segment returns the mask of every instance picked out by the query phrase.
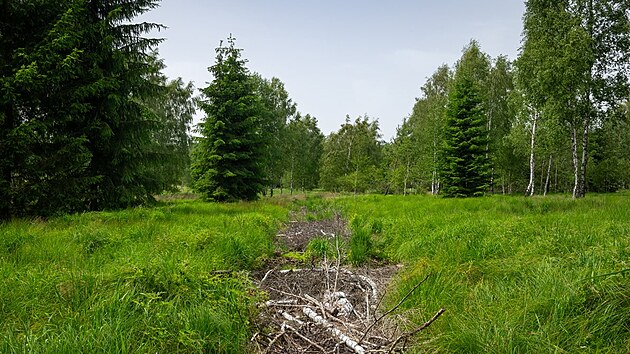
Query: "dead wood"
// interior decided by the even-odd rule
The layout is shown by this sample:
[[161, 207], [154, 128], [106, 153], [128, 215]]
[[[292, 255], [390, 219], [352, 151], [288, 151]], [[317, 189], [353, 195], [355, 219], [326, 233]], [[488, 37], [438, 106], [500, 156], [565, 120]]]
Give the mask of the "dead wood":
[[[337, 353], [341, 354], [384, 353], [397, 353], [405, 351], [415, 335], [430, 325], [443, 313], [443, 309], [422, 325], [407, 332], [400, 328], [409, 328], [404, 315], [394, 313], [430, 275], [417, 284], [392, 308], [384, 312], [379, 309], [389, 282], [399, 267], [390, 265], [371, 268], [348, 269], [341, 265], [342, 253], [340, 249], [340, 240], [348, 236], [345, 222], [337, 215], [333, 221], [319, 221], [311, 223], [303, 221], [291, 222], [278, 238], [291, 250], [302, 251], [309, 240], [315, 237], [334, 237], [337, 256], [331, 263], [325, 256], [321, 266], [312, 268], [278, 269], [288, 265], [280, 260], [270, 269], [261, 271], [254, 276], [258, 281], [259, 288], [267, 293], [269, 299], [260, 305], [261, 313], [256, 325], [259, 330], [251, 339], [253, 350], [270, 354], [289, 353]], [[341, 238], [334, 236], [341, 233]]]

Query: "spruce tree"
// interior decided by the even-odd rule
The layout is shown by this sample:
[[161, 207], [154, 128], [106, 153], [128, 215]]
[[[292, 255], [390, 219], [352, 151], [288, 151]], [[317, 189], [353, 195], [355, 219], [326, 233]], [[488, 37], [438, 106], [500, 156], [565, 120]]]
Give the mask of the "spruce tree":
[[444, 195], [448, 197], [460, 197], [481, 196], [487, 191], [489, 184], [490, 167], [486, 152], [487, 136], [485, 129], [486, 120], [479, 91], [471, 77], [465, 74], [456, 75], [452, 91], [449, 96], [445, 136], [443, 181], [444, 185]]
[[119, 208], [152, 200], [152, 195], [161, 191], [163, 187], [161, 178], [156, 172], [156, 165], [166, 162], [161, 154], [155, 154], [159, 150], [155, 135], [162, 127], [153, 110], [142, 102], [148, 98], [163, 93], [163, 87], [151, 80], [160, 71], [153, 58], [153, 50], [161, 40], [141, 37], [145, 32], [163, 27], [154, 23], [128, 24], [131, 19], [157, 6], [157, 1], [151, 0], [123, 1], [88, 1], [86, 11], [89, 24], [85, 30], [90, 65], [86, 69], [85, 76], [90, 83], [85, 90], [90, 109], [85, 119], [91, 127], [86, 133], [89, 142], [88, 146], [93, 156], [87, 172], [90, 176], [98, 178], [98, 182], [92, 185], [85, 199], [92, 209]]
[[192, 169], [193, 185], [196, 190], [205, 200], [220, 201], [255, 200], [263, 189], [265, 179], [262, 163], [264, 156], [264, 134], [261, 130], [261, 115], [263, 108], [260, 97], [255, 92], [254, 83], [245, 64], [247, 60], [241, 59], [241, 49], [235, 48], [235, 39], [229, 36], [227, 47], [222, 44], [216, 49], [216, 62], [209, 70], [215, 79], [202, 91], [201, 108], [205, 113], [205, 118], [199, 127], [200, 138], [194, 151]]
[[155, 80], [162, 68], [155, 59], [152, 50], [161, 40], [143, 38], [142, 34], [162, 26], [150, 23], [132, 24], [133, 18], [157, 6], [155, 0], [117, 1], [113, 0], [23, 1], [1, 1], [0, 16], [0, 88], [0, 162], [0, 219], [15, 215], [49, 215], [58, 213], [123, 207], [149, 200], [175, 180], [159, 166], [171, 163], [181, 151], [172, 152], [172, 137], [187, 136], [187, 118], [178, 112], [179, 117], [161, 112], [152, 103], [156, 96], [180, 106], [179, 99], [169, 96], [164, 80]]

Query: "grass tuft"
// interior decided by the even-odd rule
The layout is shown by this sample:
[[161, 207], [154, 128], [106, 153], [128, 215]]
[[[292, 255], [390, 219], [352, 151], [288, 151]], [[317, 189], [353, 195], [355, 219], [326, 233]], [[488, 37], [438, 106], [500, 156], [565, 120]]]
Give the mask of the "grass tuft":
[[[244, 272], [258, 265], [258, 261], [273, 254], [273, 236], [289, 211], [284, 207], [259, 203], [211, 204], [187, 200], [159, 204], [156, 208], [137, 208], [115, 212], [89, 213], [63, 216], [45, 221], [18, 220], [0, 225], [0, 316], [0, 352], [59, 353], [87, 352], [92, 353], [124, 353], [173, 352], [238, 353], [246, 351], [251, 332], [250, 319], [258, 313], [255, 305], [261, 296]], [[213, 275], [217, 270], [238, 271], [234, 273]]]
[[420, 337], [430, 341], [416, 348], [420, 352], [484, 353], [547, 352], [628, 352], [630, 348], [630, 279], [624, 270], [630, 268], [630, 201], [625, 194], [610, 195], [592, 195], [580, 200], [559, 196], [529, 198], [496, 196], [471, 199], [444, 199], [427, 196], [364, 196], [337, 199], [336, 204], [348, 215], [362, 215], [352, 222], [351, 255], [356, 263], [364, 262], [368, 254], [382, 252], [386, 258], [406, 265], [394, 287], [393, 298], [399, 298], [415, 285], [429, 271], [432, 275], [402, 307], [413, 310], [411, 321], [418, 326], [443, 306], [448, 311]]

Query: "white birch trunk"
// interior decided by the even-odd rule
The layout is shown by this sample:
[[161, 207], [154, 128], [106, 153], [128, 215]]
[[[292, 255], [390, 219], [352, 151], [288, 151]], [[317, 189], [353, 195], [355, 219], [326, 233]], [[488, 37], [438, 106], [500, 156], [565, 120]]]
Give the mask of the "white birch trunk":
[[586, 174], [588, 158], [588, 145], [589, 125], [590, 123], [588, 118], [584, 119], [584, 123], [582, 135], [582, 150], [581, 159], [580, 178], [578, 190], [578, 197], [584, 197], [586, 193]]
[[363, 354], [367, 351], [355, 341], [322, 317], [317, 314], [314, 310], [309, 307], [304, 307], [302, 312], [318, 324], [325, 328], [339, 339], [356, 353], [359, 354]]
[[407, 186], [408, 179], [410, 171], [410, 160], [407, 160], [406, 171], [405, 177], [404, 180], [404, 185], [403, 196], [406, 196]]
[[534, 187], [535, 183], [534, 179], [535, 175], [535, 141], [536, 129], [538, 117], [538, 113], [535, 113], [532, 125], [530, 145], [530, 163], [529, 161], [530, 173], [528, 187], [527, 187], [525, 195], [530, 196], [534, 195]]
[[549, 190], [550, 179], [552, 162], [552, 155], [550, 155], [548, 167], [547, 172], [546, 180], [545, 182], [543, 195], [546, 196]]
[[292, 195], [293, 194], [294, 184], [293, 174], [294, 170], [294, 162], [292, 159], [290, 174], [290, 195]]
[[579, 178], [579, 169], [580, 167], [578, 159], [577, 142], [577, 130], [575, 126], [572, 126], [571, 130], [572, 144], [572, 161], [574, 169], [574, 185], [572, 194], [573, 198], [578, 198]]
[[433, 149], [433, 162], [432, 183], [432, 195], [437, 195], [439, 192], [439, 185], [438, 176], [437, 165], [438, 161], [437, 154], [437, 143], [435, 135], [434, 134]]

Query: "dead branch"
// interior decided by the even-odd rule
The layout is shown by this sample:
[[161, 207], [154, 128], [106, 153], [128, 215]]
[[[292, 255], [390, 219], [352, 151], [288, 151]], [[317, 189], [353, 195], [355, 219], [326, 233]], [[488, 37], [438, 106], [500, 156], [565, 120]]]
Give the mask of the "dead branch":
[[323, 353], [327, 353], [327, 351], [322, 347], [311, 340], [307, 337], [301, 334], [299, 331], [292, 327], [288, 325], [286, 325], [286, 328], [289, 329], [295, 334], [299, 337], [313, 346], [317, 348]]
[[360, 344], [363, 341], [370, 331], [378, 322], [401, 306], [414, 291], [428, 279], [431, 274], [430, 272], [426, 277], [412, 288], [396, 305], [376, 319], [366, 330], [364, 334], [359, 341]]
[[393, 308], [383, 314], [379, 307], [386, 293], [379, 288], [382, 279], [373, 277], [391, 276], [395, 270], [395, 266], [359, 274], [341, 266], [340, 257], [341, 250], [337, 249], [337, 260], [328, 260], [318, 268], [281, 270], [276, 268], [261, 273], [262, 280], [258, 283], [261, 289], [267, 291], [269, 297], [261, 306], [261, 324], [258, 334], [251, 338], [259, 353], [276, 354], [289, 352], [364, 353], [377, 353], [398, 352], [407, 348], [407, 342], [415, 332], [403, 333], [398, 326], [399, 319], [394, 313], [402, 304], [429, 276], [419, 283]]
[[315, 322], [324, 327], [333, 334], [346, 344], [349, 348], [353, 349], [357, 354], [365, 354], [366, 350], [362, 347], [355, 341], [349, 337], [340, 330], [320, 316], [313, 310], [309, 307], [304, 307], [303, 310], [304, 314], [311, 318]]
[[284, 318], [290, 321], [292, 321], [299, 324], [300, 325], [304, 325], [304, 322], [288, 313], [284, 311], [278, 311]]
[[405, 340], [405, 341], [410, 337], [416, 334], [430, 326], [431, 324], [445, 312], [445, 308], [441, 308], [433, 317], [423, 324], [415, 329], [400, 336], [396, 339], [390, 347], [389, 351], [387, 352], [388, 354], [392, 352], [392, 351], [397, 345], [400, 341], [401, 340]]

